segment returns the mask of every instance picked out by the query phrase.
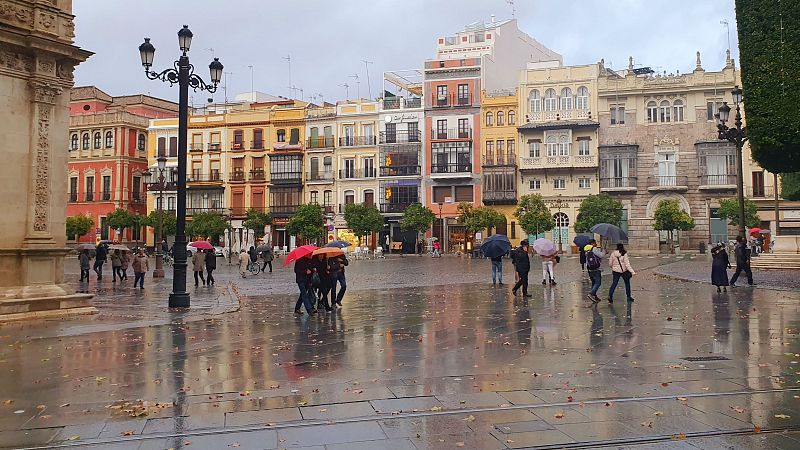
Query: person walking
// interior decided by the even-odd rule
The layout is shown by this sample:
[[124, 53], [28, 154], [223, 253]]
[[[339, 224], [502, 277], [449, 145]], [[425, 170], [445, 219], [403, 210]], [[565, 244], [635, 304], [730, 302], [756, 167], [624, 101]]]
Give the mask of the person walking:
[[437, 240], [433, 242], [433, 252], [432, 256], [435, 257], [440, 257], [441, 255], [441, 251], [440, 253], [441, 246], [438, 240]]
[[248, 251], [249, 259], [250, 257], [250, 262], [257, 265], [258, 263], [258, 252], [254, 246], [251, 246]]
[[492, 277], [492, 282], [493, 288], [497, 283], [495, 282], [499, 281], [499, 285], [503, 285], [503, 263], [502, 259], [504, 255], [499, 255], [501, 256], [491, 257]]
[[717, 287], [717, 292], [719, 293], [723, 291], [727, 292], [727, 287], [729, 283], [727, 271], [731, 266], [728, 254], [723, 243], [719, 243], [711, 248], [712, 260], [712, 269], [711, 276], [712, 284]]
[[166, 238], [164, 238], [161, 243], [161, 251], [162, 255], [167, 255], [170, 253], [170, 249]]
[[89, 249], [85, 249], [80, 252], [79, 257], [79, 261], [81, 273], [80, 283], [84, 281], [89, 282], [90, 258]]
[[586, 270], [586, 252], [582, 246], [579, 250], [579, 259], [581, 267], [582, 272]]
[[[309, 315], [313, 315], [318, 312], [313, 306], [311, 299], [311, 285], [312, 269], [311, 265], [312, 261], [312, 255], [308, 254], [295, 262], [294, 270], [298, 287], [300, 293], [297, 301], [295, 305], [295, 309], [294, 313], [297, 315], [303, 315], [300, 305], [304, 306]], [[240, 258], [247, 256], [243, 249]]]
[[121, 265], [120, 269], [121, 273], [121, 280], [127, 281], [127, 271], [129, 267], [131, 259], [130, 252], [123, 252], [121, 255]]
[[[331, 290], [332, 281], [330, 275], [329, 266], [324, 254], [318, 254], [312, 261], [312, 289], [316, 291], [317, 302], [316, 303], [316, 309], [318, 310], [323, 306], [326, 312], [331, 312], [333, 309], [328, 301], [328, 296]], [[334, 303], [332, 298], [330, 303]]]
[[112, 274], [113, 278], [111, 282], [116, 283], [118, 276], [122, 281], [122, 277], [121, 268], [122, 262], [119, 250], [114, 250], [110, 257], [112, 266]]
[[143, 249], [139, 249], [137, 255], [133, 258], [132, 265], [134, 272], [134, 288], [138, 286], [142, 289], [144, 289], [144, 281], [145, 275], [149, 269], [149, 262], [146, 254], [145, 254]]
[[213, 276], [213, 272], [217, 267], [215, 250], [211, 249], [207, 249], [205, 252], [205, 266], [207, 275], [206, 276], [207, 285], [210, 286], [215, 285], [215, 280]]
[[107, 259], [107, 248], [106, 244], [102, 243], [96, 247], [95, 261], [93, 267], [93, 269], [97, 275], [98, 280], [102, 279], [102, 268]]
[[512, 294], [517, 295], [517, 291], [521, 288], [522, 289], [523, 297], [532, 297], [528, 293], [528, 276], [530, 269], [530, 261], [528, 252], [529, 244], [527, 240], [522, 240], [519, 247], [512, 253], [512, 258], [514, 262], [515, 269], [519, 276], [519, 279], [512, 289]]
[[268, 265], [270, 274], [273, 271], [272, 262], [274, 259], [274, 254], [273, 249], [269, 246], [265, 246], [261, 253], [261, 256], [264, 261], [262, 269], [263, 273]]
[[[328, 259], [328, 269], [330, 274], [331, 284], [331, 306], [338, 305], [341, 309], [342, 305], [342, 300], [346, 290], [347, 284], [346, 285], [345, 267], [349, 265], [349, 261], [344, 254], [329, 258]], [[337, 295], [336, 286], [338, 281], [340, 288]]]
[[205, 262], [206, 258], [202, 250], [198, 249], [192, 256], [192, 262], [194, 274], [195, 287], [199, 287], [199, 280], [202, 280], [202, 283], [205, 287], [206, 283], [203, 273], [205, 269]]
[[624, 283], [628, 302], [634, 302], [631, 292], [631, 287], [630, 280], [636, 273], [632, 267], [626, 249], [622, 243], [618, 243], [615, 251], [609, 256], [609, 262], [612, 272], [613, 279], [610, 288], [608, 302], [613, 303], [614, 292], [621, 277]]
[[753, 286], [757, 285], [753, 281], [752, 272], [750, 266], [750, 250], [746, 247], [746, 242], [742, 236], [737, 236], [735, 249], [736, 265], [736, 269], [734, 274], [730, 281], [730, 287], [736, 287], [735, 283], [743, 270], [747, 277], [748, 285]]
[[548, 282], [552, 285], [556, 285], [555, 277], [554, 272], [554, 268], [558, 262], [557, 254], [554, 253], [553, 255], [542, 255], [542, 270], [543, 276], [542, 285], [546, 285]]
[[239, 271], [242, 278], [246, 278], [246, 276], [250, 262], [250, 258], [246, 251], [243, 248], [238, 255], [239, 267]]
[[600, 298], [596, 295], [601, 286], [602, 278], [602, 271], [601, 267], [602, 259], [606, 254], [597, 245], [596, 241], [592, 240], [584, 248], [586, 252], [586, 265], [588, 274], [592, 284], [590, 294], [588, 294], [589, 299], [594, 303], [600, 302]]

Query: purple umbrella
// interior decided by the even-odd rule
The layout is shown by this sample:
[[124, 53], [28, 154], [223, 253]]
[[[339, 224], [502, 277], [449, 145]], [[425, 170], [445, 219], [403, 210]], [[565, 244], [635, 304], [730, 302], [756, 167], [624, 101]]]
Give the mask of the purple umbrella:
[[534, 241], [533, 246], [534, 251], [538, 254], [544, 256], [549, 256], [555, 254], [557, 250], [556, 246], [551, 240], [543, 238], [539, 238]]

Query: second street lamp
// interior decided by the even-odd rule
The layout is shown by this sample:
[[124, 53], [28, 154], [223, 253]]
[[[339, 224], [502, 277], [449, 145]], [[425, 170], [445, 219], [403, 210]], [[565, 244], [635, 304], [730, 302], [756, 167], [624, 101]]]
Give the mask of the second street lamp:
[[746, 225], [745, 220], [745, 211], [742, 152], [743, 146], [747, 139], [746, 129], [743, 125], [741, 113], [742, 91], [737, 85], [731, 92], [735, 107], [734, 127], [730, 128], [726, 124], [730, 116], [731, 108], [725, 101], [719, 109], [719, 111], [715, 116], [718, 120], [717, 128], [719, 140], [727, 140], [735, 144], [736, 148], [736, 165], [738, 181], [737, 192], [738, 201], [739, 229], [739, 234], [742, 238], [747, 239]]
[[169, 297], [169, 307], [190, 307], [190, 297], [186, 289], [187, 261], [187, 239], [185, 234], [186, 206], [187, 144], [188, 112], [188, 89], [215, 92], [222, 74], [223, 66], [216, 57], [209, 66], [211, 84], [206, 84], [194, 71], [194, 66], [190, 64], [188, 55], [193, 35], [186, 24], [178, 33], [179, 47], [182, 53], [178, 60], [173, 62], [173, 68], [166, 69], [159, 73], [151, 70], [154, 60], [155, 48], [148, 37], [139, 47], [141, 62], [147, 78], [179, 85], [178, 169], [177, 190], [177, 221], [175, 241], [173, 246], [174, 256], [173, 289]]

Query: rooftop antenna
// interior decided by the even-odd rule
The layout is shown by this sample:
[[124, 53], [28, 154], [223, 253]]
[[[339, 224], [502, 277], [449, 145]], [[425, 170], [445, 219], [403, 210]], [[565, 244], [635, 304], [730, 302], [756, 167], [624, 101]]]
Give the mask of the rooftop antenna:
[[249, 70], [250, 68], [251, 80], [251, 101], [255, 102], [254, 82], [254, 70], [253, 72], [254, 66], [252, 65], [248, 65]]
[[206, 50], [211, 52], [212, 59], [214, 56], [214, 49], [212, 48], [207, 48]]
[[290, 91], [290, 96], [292, 95], [293, 91], [292, 92], [293, 87], [291, 73], [291, 57], [292, 56], [288, 55], [286, 57], [282, 57], [282, 59], [287, 60], [288, 66], [288, 84]]
[[346, 92], [346, 100], [349, 100], [349, 85], [346, 83], [340, 86], [343, 86], [345, 88]]
[[317, 93], [318, 97], [319, 95], [321, 106], [325, 106], [323, 95], [322, 93]]
[[223, 83], [224, 103], [226, 104], [228, 103], [227, 90], [227, 79], [229, 75], [233, 75], [233, 72], [230, 72], [227, 71], [223, 72], [224, 77], [223, 78]]
[[731, 48], [730, 33], [729, 24], [728, 20], [724, 19], [720, 21], [720, 24], [724, 26], [726, 28], [727, 36], [727, 49], [730, 50]]
[[515, 18], [515, 5], [514, 0], [506, 0], [506, 3], [511, 7], [512, 13], [512, 18]]
[[373, 64], [373, 61], [363, 60], [362, 61], [365, 65], [365, 69], [366, 73], [368, 88], [368, 97], [371, 101], [372, 98], [371, 93], [371, 89], [369, 73], [369, 64]]
[[360, 82], [358, 79], [358, 75], [356, 74], [354, 74], [349, 77], [352, 78], [355, 80], [357, 87], [357, 98], [360, 99]]

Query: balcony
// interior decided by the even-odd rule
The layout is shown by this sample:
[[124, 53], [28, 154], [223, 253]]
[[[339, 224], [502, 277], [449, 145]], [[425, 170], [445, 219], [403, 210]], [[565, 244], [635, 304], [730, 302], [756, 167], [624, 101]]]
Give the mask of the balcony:
[[635, 192], [637, 189], [637, 177], [612, 177], [610, 178], [600, 178], [600, 190], [604, 192]]
[[273, 217], [287, 217], [292, 215], [296, 213], [300, 205], [273, 205], [269, 208]]
[[412, 98], [394, 97], [389, 98], [384, 99], [383, 109], [386, 110], [398, 109], [411, 108], [421, 108], [421, 98]]
[[303, 178], [303, 172], [273, 172], [271, 175], [271, 182], [273, 185], [278, 184], [302, 184]]
[[738, 177], [736, 174], [720, 174], [716, 175], [700, 175], [700, 183], [699, 190], [736, 190]]
[[421, 132], [419, 131], [415, 131], [409, 132], [405, 131], [387, 132], [379, 132], [379, 144], [413, 143], [422, 143]]
[[464, 174], [471, 177], [472, 168], [472, 164], [468, 162], [464, 163], [432, 164], [431, 169], [432, 176], [433, 175]]
[[431, 130], [431, 140], [445, 140], [472, 139], [472, 128], [465, 129], [447, 129]]
[[69, 192], [71, 193], [68, 193], [68, 200], [67, 198], [68, 203], [74, 203], [78, 202], [78, 193], [73, 192]]
[[494, 154], [484, 155], [482, 159], [482, 167], [505, 166], [516, 166], [516, 153], [505, 153], [503, 154]]
[[512, 205], [517, 203], [517, 194], [516, 190], [504, 190], [502, 191], [495, 190], [491, 191], [485, 191], [482, 193], [482, 197], [484, 204], [507, 205]]
[[189, 151], [192, 152], [202, 152], [204, 147], [205, 146], [201, 143], [193, 143], [189, 144]]
[[375, 168], [367, 169], [363, 168], [359, 168], [350, 170], [346, 169], [339, 170], [339, 179], [351, 179], [372, 178], [376, 178], [376, 172]]
[[380, 166], [380, 176], [383, 177], [408, 176], [420, 176], [421, 172], [421, 166], [417, 165], [409, 165], [405, 166]]
[[305, 146], [309, 149], [332, 149], [334, 146], [335, 138], [331, 136], [327, 137], [308, 138]]
[[269, 212], [269, 208], [264, 206], [254, 207], [252, 206], [248, 207], [244, 207], [238, 206], [240, 207], [234, 207], [230, 208], [230, 216], [238, 218], [243, 218], [247, 216], [247, 212], [251, 210], [255, 210], [261, 212]]
[[277, 141], [273, 143], [273, 151], [303, 151], [303, 143], [298, 141], [299, 142], [295, 142]]
[[401, 202], [397, 203], [384, 203], [379, 205], [379, 209], [381, 213], [388, 214], [401, 214], [413, 203], [418, 203], [416, 202]]
[[232, 172], [230, 174], [229, 182], [236, 183], [241, 183], [245, 181], [245, 173], [243, 169], [239, 170], [235, 170]]
[[254, 140], [250, 142], [250, 147], [248, 147], [252, 150], [263, 150], [264, 148], [264, 140]]
[[342, 147], [371, 146], [376, 145], [376, 136], [352, 136], [350, 137], [339, 137], [339, 146]]
[[219, 143], [209, 143], [207, 146], [207, 151], [212, 152], [217, 152], [221, 151], [221, 144]]
[[773, 186], [756, 186], [758, 187], [750, 186], [746, 187], [747, 196], [752, 199], [774, 199], [774, 190]]
[[335, 209], [334, 205], [323, 205], [322, 207], [324, 215], [332, 215], [335, 213]]
[[139, 192], [134, 192], [131, 198], [130, 203], [136, 205], [142, 205], [146, 203], [146, 198]]
[[683, 191], [688, 190], [688, 176], [652, 176], [648, 178], [648, 191]]
[[249, 180], [250, 182], [259, 183], [266, 183], [266, 175], [264, 170], [262, 169], [258, 169], [254, 170], [249, 171]]
[[111, 192], [105, 191], [101, 193], [101, 201], [111, 201], [112, 197], [112, 196]]
[[243, 141], [237, 141], [239, 140], [231, 142], [231, 150], [236, 151], [241, 151], [245, 150], [245, 145]]
[[192, 216], [201, 213], [217, 213], [223, 215], [227, 214], [229, 212], [227, 208], [223, 207], [186, 207], [186, 216]]
[[329, 183], [333, 182], [334, 176], [333, 171], [324, 171], [320, 172], [306, 172], [305, 177], [306, 182]]
[[195, 172], [187, 176], [187, 183], [209, 183], [220, 184], [223, 182], [220, 171], [213, 171], [210, 173], [205, 173]]
[[473, 97], [472, 93], [468, 93], [465, 95], [458, 95], [455, 93], [451, 93], [444, 95], [438, 95], [434, 98], [433, 107], [437, 108], [454, 107], [466, 107], [473, 106]]
[[598, 159], [596, 155], [590, 155], [588, 156], [558, 156], [536, 157], [520, 157], [520, 162], [519, 166], [520, 170], [552, 169], [555, 168], [596, 168], [598, 165]]

